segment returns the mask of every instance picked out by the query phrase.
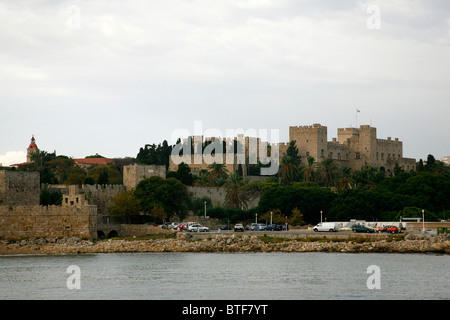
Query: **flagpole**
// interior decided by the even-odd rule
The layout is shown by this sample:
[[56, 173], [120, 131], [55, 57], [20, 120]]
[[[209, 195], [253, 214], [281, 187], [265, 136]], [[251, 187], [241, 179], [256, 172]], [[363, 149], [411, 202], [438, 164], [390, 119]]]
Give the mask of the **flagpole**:
[[358, 121], [357, 123], [358, 119], [358, 113], [361, 112], [357, 109], [356, 108], [356, 113], [355, 120], [356, 118], [355, 128], [358, 128]]

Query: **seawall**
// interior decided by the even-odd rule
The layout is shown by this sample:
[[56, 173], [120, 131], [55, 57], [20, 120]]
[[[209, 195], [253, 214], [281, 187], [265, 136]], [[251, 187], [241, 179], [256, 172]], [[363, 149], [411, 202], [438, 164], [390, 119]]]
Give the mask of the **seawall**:
[[192, 240], [189, 234], [179, 232], [176, 239], [132, 240], [119, 240], [111, 239], [103, 241], [93, 242], [77, 238], [55, 239], [44, 239], [24, 240], [13, 242], [4, 241], [0, 242], [0, 254], [4, 255], [21, 254], [75, 254], [98, 253], [145, 252], [329, 252], [352, 253], [429, 253], [450, 254], [450, 235], [433, 235], [411, 234], [398, 238], [394, 236], [390, 238], [380, 240], [364, 239], [356, 236], [338, 240], [328, 239], [288, 239], [252, 236], [223, 235], [216, 234], [203, 240]]

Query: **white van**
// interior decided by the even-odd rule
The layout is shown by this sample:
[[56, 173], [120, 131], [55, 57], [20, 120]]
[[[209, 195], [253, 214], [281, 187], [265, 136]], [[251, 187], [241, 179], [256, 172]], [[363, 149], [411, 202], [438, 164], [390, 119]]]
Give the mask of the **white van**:
[[337, 232], [338, 230], [337, 224], [332, 222], [322, 222], [324, 223], [320, 223], [313, 227], [313, 229], [315, 232], [322, 231]]

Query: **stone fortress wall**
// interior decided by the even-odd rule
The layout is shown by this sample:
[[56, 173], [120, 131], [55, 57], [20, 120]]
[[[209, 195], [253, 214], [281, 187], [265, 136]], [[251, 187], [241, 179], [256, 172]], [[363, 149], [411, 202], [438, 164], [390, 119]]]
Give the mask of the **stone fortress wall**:
[[39, 205], [40, 199], [40, 176], [38, 172], [33, 173], [23, 172], [4, 170], [0, 170], [0, 205]]

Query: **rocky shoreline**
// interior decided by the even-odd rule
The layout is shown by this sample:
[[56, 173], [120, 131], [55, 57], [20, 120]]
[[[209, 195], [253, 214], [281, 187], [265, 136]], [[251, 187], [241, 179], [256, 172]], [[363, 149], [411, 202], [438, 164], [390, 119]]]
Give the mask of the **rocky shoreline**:
[[203, 240], [191, 240], [188, 234], [179, 234], [176, 239], [134, 240], [128, 240], [112, 239], [93, 242], [77, 238], [55, 239], [32, 239], [16, 241], [0, 241], [0, 255], [33, 254], [78, 254], [101, 253], [150, 252], [332, 252], [355, 253], [431, 253], [450, 254], [450, 235], [425, 235], [419, 234], [408, 234], [399, 238], [390, 238], [376, 241], [358, 240], [358, 238], [350, 238], [338, 241], [327, 239], [312, 241], [306, 241], [299, 239], [284, 239], [267, 237], [226, 235], [215, 235]]

